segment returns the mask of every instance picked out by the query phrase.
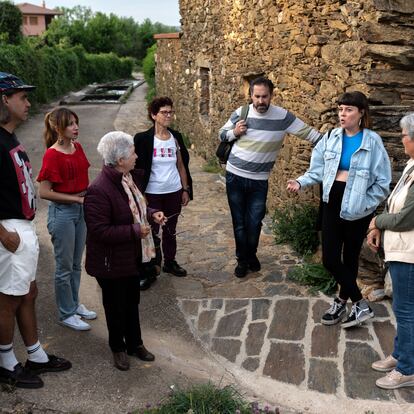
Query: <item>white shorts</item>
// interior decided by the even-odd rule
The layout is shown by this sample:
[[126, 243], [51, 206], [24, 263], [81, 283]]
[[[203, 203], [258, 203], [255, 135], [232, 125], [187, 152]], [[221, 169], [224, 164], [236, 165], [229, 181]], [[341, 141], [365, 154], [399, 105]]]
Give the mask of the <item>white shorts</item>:
[[12, 253], [6, 249], [0, 241], [0, 292], [7, 295], [20, 296], [26, 295], [29, 291], [31, 282], [35, 280], [39, 251], [39, 245], [34, 223], [28, 220], [14, 219], [8, 219], [4, 220], [0, 220], [0, 224], [4, 226], [9, 231], [16, 231], [20, 238], [20, 243], [16, 251]]

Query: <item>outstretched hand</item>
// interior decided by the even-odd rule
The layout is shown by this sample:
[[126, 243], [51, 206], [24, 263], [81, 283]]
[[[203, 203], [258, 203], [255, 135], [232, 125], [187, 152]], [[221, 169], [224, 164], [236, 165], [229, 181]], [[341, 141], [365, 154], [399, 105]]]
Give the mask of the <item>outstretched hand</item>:
[[300, 188], [300, 185], [298, 181], [294, 180], [288, 180], [287, 185], [287, 191], [292, 193], [296, 193], [299, 192]]

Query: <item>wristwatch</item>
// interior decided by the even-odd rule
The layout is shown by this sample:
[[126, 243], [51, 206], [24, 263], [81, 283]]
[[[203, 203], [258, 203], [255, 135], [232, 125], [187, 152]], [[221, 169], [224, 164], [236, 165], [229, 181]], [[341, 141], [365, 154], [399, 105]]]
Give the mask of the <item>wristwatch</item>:
[[184, 188], [182, 188], [183, 193], [184, 192], [190, 193], [190, 187], [188, 186]]

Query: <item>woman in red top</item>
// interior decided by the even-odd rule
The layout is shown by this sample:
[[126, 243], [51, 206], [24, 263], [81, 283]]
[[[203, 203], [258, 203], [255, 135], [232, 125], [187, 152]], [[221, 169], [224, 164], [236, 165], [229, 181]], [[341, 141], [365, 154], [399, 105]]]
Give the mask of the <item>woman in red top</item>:
[[50, 201], [48, 215], [48, 229], [54, 248], [56, 265], [55, 278], [55, 292], [59, 315], [59, 323], [75, 330], [90, 330], [90, 325], [80, 319], [96, 319], [96, 313], [87, 309], [83, 304], [79, 304], [78, 294], [80, 285], [81, 267], [81, 260], [85, 245], [86, 233], [83, 208], [84, 196], [89, 183], [88, 176], [88, 169], [90, 165], [80, 144], [76, 140], [78, 136], [79, 124], [78, 115], [66, 108], [58, 108], [46, 114], [44, 138], [47, 149], [44, 155], [41, 170], [37, 179], [40, 183], [39, 193], [40, 197]]

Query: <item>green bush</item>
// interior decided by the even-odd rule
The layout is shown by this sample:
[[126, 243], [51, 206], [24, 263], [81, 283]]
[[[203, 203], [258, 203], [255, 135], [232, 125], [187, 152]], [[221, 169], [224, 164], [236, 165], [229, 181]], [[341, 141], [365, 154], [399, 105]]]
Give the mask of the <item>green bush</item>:
[[31, 94], [31, 102], [35, 104], [47, 102], [71, 90], [93, 82], [101, 82], [130, 77], [133, 66], [133, 60], [129, 58], [120, 58], [112, 53], [104, 54], [89, 54], [80, 46], [71, 48], [51, 47], [35, 47], [28, 42], [24, 42], [20, 45], [0, 45], [0, 71], [10, 72], [21, 78], [26, 82], [37, 86], [36, 90]]
[[335, 280], [330, 273], [326, 270], [322, 264], [314, 263], [305, 263], [295, 267], [289, 272], [289, 278], [301, 284], [309, 286], [309, 292], [313, 294], [317, 293], [319, 291], [328, 295], [333, 294], [336, 290], [337, 285]]
[[302, 255], [307, 255], [315, 253], [319, 244], [318, 233], [316, 229], [316, 223], [318, 215], [318, 208], [312, 205], [304, 204], [290, 204], [283, 207], [275, 209], [272, 219], [272, 229], [277, 244], [288, 244], [297, 252]]
[[142, 68], [144, 75], [146, 81], [148, 86], [147, 94], [146, 98], [149, 103], [152, 100], [156, 93], [155, 80], [155, 62], [156, 44], [155, 44], [149, 48], [145, 57], [142, 63]]

